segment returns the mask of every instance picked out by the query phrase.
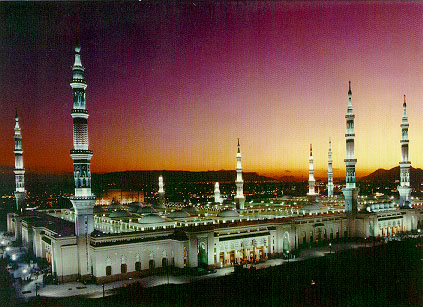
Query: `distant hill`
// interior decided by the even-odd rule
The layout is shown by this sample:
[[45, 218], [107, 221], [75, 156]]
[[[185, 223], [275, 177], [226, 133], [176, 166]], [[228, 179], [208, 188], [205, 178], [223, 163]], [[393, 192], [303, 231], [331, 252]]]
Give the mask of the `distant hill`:
[[[25, 186], [26, 190], [32, 193], [45, 192], [49, 192], [56, 193], [60, 192], [69, 193], [73, 193], [74, 181], [72, 173], [52, 174], [43, 173], [41, 174], [33, 173], [28, 170], [25, 174]], [[0, 195], [3, 195], [7, 193], [12, 193], [15, 189], [15, 176], [12, 169], [9, 171], [0, 172]]]
[[[396, 181], [399, 181], [400, 177], [400, 167], [398, 166], [387, 170], [383, 169], [379, 169], [368, 175], [358, 180], [359, 181], [365, 182], [382, 183], [380, 184], [387, 183], [392, 183]], [[423, 179], [423, 170], [419, 168], [415, 168], [411, 167], [410, 170], [410, 181], [412, 186], [418, 186], [422, 183]]]
[[[236, 178], [236, 171], [231, 170], [207, 171], [200, 172], [182, 171], [169, 171], [165, 170], [161, 171], [153, 170], [155, 171], [132, 171], [118, 172], [99, 174], [93, 174], [93, 184], [96, 185], [105, 186], [113, 184], [117, 184], [128, 187], [143, 184], [154, 184], [158, 183], [158, 178], [161, 174], [164, 179], [164, 184], [187, 183], [230, 182], [234, 182]], [[252, 182], [277, 181], [276, 179], [259, 175], [254, 172], [243, 172], [243, 177], [244, 181]]]
[[297, 177], [292, 175], [290, 176], [284, 176], [276, 177], [277, 180], [281, 182], [301, 182], [305, 180], [304, 178], [306, 177], [300, 178], [302, 177]]
[[[223, 183], [230, 182], [234, 182], [236, 178], [236, 171], [232, 170], [206, 171], [201, 172], [179, 171], [154, 171], [130, 171], [106, 173], [96, 173], [92, 174], [93, 191], [97, 192], [114, 185], [118, 188], [127, 189], [138, 189], [143, 185], [158, 184], [158, 176], [163, 175], [165, 184], [190, 183], [196, 183], [219, 182]], [[25, 182], [26, 190], [36, 194], [40, 192], [46, 192], [57, 193], [61, 191], [67, 193], [73, 193], [74, 181], [72, 173], [54, 174], [38, 174], [27, 172], [25, 175]], [[12, 193], [15, 187], [13, 169], [0, 172], [0, 194]], [[243, 172], [243, 178], [245, 182], [254, 182], [277, 181], [276, 179], [259, 175], [254, 172]]]
[[[288, 182], [286, 183], [293, 182], [301, 182], [308, 181], [308, 175], [306, 176], [295, 176], [291, 175], [289, 176], [283, 176], [275, 177], [275, 179], [281, 182]], [[345, 177], [335, 177], [333, 178], [334, 182], [343, 182], [345, 181]], [[327, 182], [327, 177], [315, 177], [316, 181], [318, 181]]]

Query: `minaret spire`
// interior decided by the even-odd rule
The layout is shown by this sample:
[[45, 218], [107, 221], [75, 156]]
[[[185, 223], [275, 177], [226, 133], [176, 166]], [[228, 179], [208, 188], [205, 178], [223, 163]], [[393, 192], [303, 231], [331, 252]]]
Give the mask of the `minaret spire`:
[[22, 212], [24, 209], [24, 205], [25, 201], [26, 193], [24, 182], [24, 178], [25, 170], [23, 166], [23, 154], [22, 145], [21, 141], [22, 141], [21, 129], [19, 123], [19, 119], [16, 107], [15, 118], [14, 138], [15, 144], [14, 152], [15, 156], [15, 166], [14, 170], [15, 176], [15, 188], [16, 210], [18, 212]]
[[214, 202], [216, 203], [220, 203], [220, 205], [223, 201], [221, 197], [220, 192], [219, 182], [217, 182], [215, 183], [214, 192]]
[[332, 157], [331, 140], [329, 137], [329, 141], [328, 160], [328, 183], [327, 187], [328, 193], [328, 197], [332, 197], [333, 195], [333, 191], [334, 187], [333, 182], [333, 176]]
[[343, 190], [345, 201], [345, 210], [346, 214], [354, 216], [357, 212], [357, 202], [359, 188], [356, 188], [355, 179], [355, 166], [358, 159], [355, 159], [354, 150], [355, 132], [354, 134], [354, 122], [355, 116], [353, 113], [353, 109], [351, 100], [352, 96], [351, 85], [351, 81], [349, 81], [348, 101], [347, 114], [345, 115], [346, 121], [346, 132], [345, 136], [346, 140], [346, 159], [344, 160], [346, 167], [346, 186]]
[[312, 144], [310, 144], [309, 163], [309, 191], [307, 194], [308, 197], [313, 199], [316, 195], [315, 188], [314, 167], [314, 161], [312, 153]]
[[238, 148], [236, 156], [236, 182], [235, 180], [236, 188], [236, 192], [235, 201], [237, 209], [244, 209], [245, 198], [243, 192], [243, 186], [242, 171], [241, 158], [242, 160], [240, 149], [239, 137], [238, 139]]
[[160, 205], [164, 205], [164, 192], [165, 194], [164, 188], [163, 177], [161, 174], [159, 177], [159, 188], [158, 192], [159, 196], [159, 201]]
[[404, 95], [402, 124], [401, 125], [402, 135], [400, 143], [401, 143], [401, 160], [399, 164], [400, 166], [400, 185], [396, 188], [399, 192], [400, 196], [400, 208], [411, 208], [410, 201], [411, 188], [410, 185], [410, 171], [411, 163], [408, 156], [409, 148], [408, 130], [409, 126], [408, 119], [406, 111], [406, 95]]

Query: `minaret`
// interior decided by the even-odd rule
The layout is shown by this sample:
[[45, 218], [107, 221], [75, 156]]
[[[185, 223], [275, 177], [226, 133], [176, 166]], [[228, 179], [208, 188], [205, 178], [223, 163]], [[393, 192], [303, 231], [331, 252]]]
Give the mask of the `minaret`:
[[238, 139], [238, 148], [236, 156], [236, 182], [235, 180], [236, 188], [236, 195], [234, 199], [235, 199], [236, 207], [238, 209], [244, 209], [245, 198], [243, 192], [243, 186], [242, 171], [241, 158], [242, 160], [240, 149], [239, 137]]
[[331, 141], [329, 138], [329, 142], [328, 159], [328, 183], [327, 187], [328, 193], [328, 197], [332, 197], [333, 195], [333, 191], [334, 187], [333, 182], [333, 175], [332, 158]]
[[308, 197], [312, 199], [315, 198], [316, 194], [315, 189], [314, 167], [314, 161], [312, 153], [312, 144], [310, 144], [309, 164], [309, 191], [307, 194]]
[[15, 158], [15, 168], [14, 168], [16, 188], [15, 189], [16, 207], [16, 211], [20, 213], [23, 212], [24, 208], [26, 192], [24, 182], [24, 178], [25, 170], [23, 166], [23, 152], [21, 144], [22, 137], [21, 133], [21, 129], [19, 125], [19, 120], [18, 115], [16, 110], [15, 121], [14, 136], [15, 146], [14, 150]]
[[165, 194], [164, 188], [163, 177], [161, 174], [159, 177], [159, 188], [158, 192], [159, 196], [159, 201], [160, 205], [163, 205], [164, 203], [164, 192]]
[[214, 192], [214, 202], [217, 203], [222, 203], [222, 199], [220, 193], [219, 182], [217, 182], [215, 183]]
[[355, 138], [354, 127], [354, 121], [355, 115], [353, 114], [353, 110], [351, 98], [352, 96], [351, 85], [351, 81], [349, 81], [348, 101], [347, 114], [345, 115], [346, 121], [346, 159], [344, 160], [346, 167], [346, 186], [343, 190], [345, 201], [345, 211], [347, 215], [355, 216], [357, 212], [358, 193], [359, 189], [356, 188], [355, 179], [355, 167], [357, 160], [354, 155], [354, 142]]
[[72, 69], [73, 73], [73, 77], [70, 83], [73, 94], [73, 107], [71, 113], [73, 120], [73, 142], [74, 148], [70, 152], [74, 167], [75, 195], [71, 197], [71, 201], [75, 210], [75, 233], [77, 237], [78, 253], [78, 271], [80, 276], [88, 275], [90, 271], [88, 252], [88, 236], [94, 230], [93, 211], [95, 201], [95, 197], [91, 192], [91, 180], [90, 161], [93, 155], [92, 151], [88, 149], [89, 144], [88, 139], [88, 124], [87, 126], [88, 112], [86, 109], [85, 96], [85, 91], [87, 84], [83, 76], [84, 68], [81, 63], [79, 51], [80, 53], [80, 48], [78, 41], [75, 45], [75, 60]]
[[408, 156], [409, 146], [408, 133], [408, 129], [409, 125], [406, 110], [406, 97], [404, 94], [403, 114], [401, 126], [402, 132], [402, 137], [400, 142], [401, 144], [401, 162], [399, 162], [400, 168], [400, 185], [396, 188], [399, 192], [400, 198], [400, 208], [410, 208], [410, 196], [411, 192], [410, 181], [410, 169], [411, 163]]

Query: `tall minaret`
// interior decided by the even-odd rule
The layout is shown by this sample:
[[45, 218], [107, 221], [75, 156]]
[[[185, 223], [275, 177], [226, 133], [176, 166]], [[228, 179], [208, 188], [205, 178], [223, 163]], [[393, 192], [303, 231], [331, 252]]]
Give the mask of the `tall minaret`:
[[71, 158], [73, 159], [75, 187], [75, 195], [71, 200], [75, 209], [75, 217], [76, 215], [75, 225], [76, 235], [90, 234], [93, 230], [93, 206], [95, 202], [95, 198], [91, 191], [91, 180], [90, 163], [93, 153], [88, 147], [88, 124], [87, 126], [88, 113], [85, 103], [85, 91], [87, 84], [83, 76], [84, 68], [81, 63], [80, 56], [80, 47], [78, 42], [75, 47], [75, 60], [72, 68], [73, 72], [73, 77], [70, 83], [73, 93], [73, 107], [71, 114], [73, 121], [73, 141], [74, 149], [70, 151]]
[[239, 137], [238, 139], [238, 148], [236, 156], [236, 182], [235, 180], [236, 188], [236, 195], [234, 199], [235, 199], [236, 207], [238, 209], [244, 209], [245, 198], [243, 192], [243, 186], [242, 171], [241, 158], [242, 160], [240, 149]]
[[354, 216], [357, 212], [358, 193], [359, 189], [356, 188], [355, 179], [355, 167], [357, 160], [354, 155], [354, 142], [355, 138], [354, 127], [354, 121], [355, 115], [353, 114], [353, 110], [351, 98], [352, 96], [351, 85], [351, 81], [349, 81], [348, 101], [347, 114], [345, 115], [346, 121], [346, 159], [344, 160], [346, 167], [346, 186], [343, 190], [345, 201], [345, 210], [346, 214]]
[[312, 153], [312, 144], [310, 144], [309, 164], [309, 191], [306, 195], [310, 198], [312, 198], [316, 196], [315, 187], [314, 168], [314, 161]]
[[220, 193], [219, 181], [215, 183], [214, 192], [214, 202], [217, 203], [222, 203], [222, 199]]
[[407, 208], [411, 207], [410, 204], [410, 196], [411, 192], [410, 181], [410, 169], [411, 163], [408, 156], [409, 146], [408, 133], [408, 129], [409, 125], [406, 110], [406, 97], [404, 94], [403, 114], [401, 126], [402, 132], [402, 137], [400, 142], [401, 144], [401, 162], [399, 162], [400, 168], [400, 184], [397, 188], [399, 192], [400, 196], [400, 208]]
[[328, 160], [328, 183], [327, 187], [328, 193], [328, 197], [332, 197], [333, 195], [333, 191], [334, 187], [333, 182], [333, 175], [332, 158], [331, 141], [329, 137], [329, 141]]
[[14, 168], [16, 188], [15, 190], [16, 206], [16, 211], [21, 213], [24, 209], [24, 207], [26, 192], [24, 182], [24, 178], [25, 170], [23, 166], [23, 152], [21, 144], [22, 137], [21, 133], [21, 129], [19, 125], [19, 120], [18, 115], [16, 110], [15, 121], [14, 136], [15, 146], [14, 150], [15, 158], [15, 168]]
[[73, 94], [73, 107], [71, 113], [73, 120], [73, 142], [74, 148], [70, 152], [74, 167], [75, 195], [71, 197], [71, 201], [75, 210], [75, 233], [77, 237], [78, 253], [78, 271], [80, 276], [88, 275], [90, 271], [88, 252], [88, 236], [94, 230], [93, 209], [95, 201], [95, 197], [91, 192], [91, 180], [90, 161], [93, 155], [92, 151], [88, 149], [89, 144], [88, 139], [88, 124], [87, 126], [88, 112], [86, 109], [85, 96], [85, 91], [87, 84], [83, 75], [84, 70], [80, 58], [80, 46], [78, 41], [75, 45], [75, 60], [72, 69], [73, 73], [73, 77], [70, 83]]
[[158, 192], [159, 196], [159, 202], [162, 206], [164, 203], [164, 192], [165, 194], [164, 188], [163, 177], [161, 174], [159, 177], [159, 188]]

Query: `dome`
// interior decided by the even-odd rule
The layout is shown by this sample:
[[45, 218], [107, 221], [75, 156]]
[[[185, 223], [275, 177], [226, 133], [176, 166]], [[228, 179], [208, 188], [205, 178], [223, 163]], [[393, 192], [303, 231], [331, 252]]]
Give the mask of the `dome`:
[[104, 212], [104, 210], [102, 206], [94, 206], [93, 211], [93, 213], [100, 213]]
[[111, 218], [118, 218], [131, 217], [131, 215], [128, 211], [124, 210], [120, 210], [112, 212], [109, 216]]
[[154, 204], [151, 206], [155, 209], [166, 209], [165, 205], [164, 204], [156, 203], [158, 204]]
[[227, 218], [228, 217], [239, 217], [239, 216], [238, 212], [235, 211], [231, 209], [226, 209], [221, 211], [216, 215], [219, 217], [223, 217]]
[[161, 223], [166, 221], [163, 218], [156, 214], [150, 213], [152, 214], [148, 214], [143, 217], [139, 219], [139, 223], [144, 224], [146, 224]]
[[319, 203], [308, 203], [306, 204], [300, 208], [301, 211], [312, 212], [323, 211], [327, 211], [328, 209], [329, 208]]
[[128, 204], [129, 207], [136, 206], [140, 207], [142, 204], [139, 202], [130, 202], [132, 203]]
[[131, 213], [137, 213], [140, 208], [139, 206], [129, 206], [127, 211]]
[[156, 213], [157, 211], [153, 208], [149, 206], [144, 206], [146, 207], [142, 207], [136, 212], [139, 214], [145, 214]]
[[183, 208], [182, 207], [182, 211], [183, 211], [191, 215], [198, 215], [198, 209], [190, 205], [188, 206], [187, 206]]
[[138, 202], [132, 202], [132, 203], [128, 205], [128, 211], [131, 213], [137, 213], [137, 211], [141, 208], [141, 204]]
[[168, 218], [174, 219], [179, 218], [186, 218], [190, 216], [187, 212], [180, 210], [176, 210], [168, 214]]
[[113, 203], [107, 206], [107, 210], [116, 210], [120, 209], [120, 204], [116, 203]]

